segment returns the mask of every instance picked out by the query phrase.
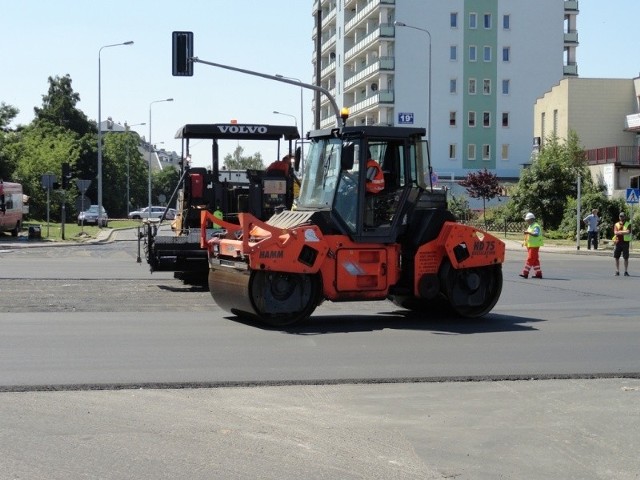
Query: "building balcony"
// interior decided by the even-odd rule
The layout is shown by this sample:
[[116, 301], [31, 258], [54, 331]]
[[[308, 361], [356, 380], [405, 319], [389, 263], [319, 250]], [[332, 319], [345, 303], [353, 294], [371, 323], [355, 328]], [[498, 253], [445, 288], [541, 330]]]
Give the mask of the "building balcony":
[[571, 62], [563, 66], [563, 72], [564, 76], [578, 76], [578, 70], [577, 63], [573, 62]]
[[625, 119], [625, 131], [636, 132], [640, 133], [640, 112], [635, 114], [627, 115]]
[[378, 91], [368, 96], [358, 96], [355, 101], [353, 105], [347, 107], [355, 114], [361, 111], [380, 104], [390, 104], [394, 102], [394, 90], [381, 90], [383, 91]]
[[351, 48], [345, 52], [345, 62], [370, 46], [379, 38], [393, 38], [395, 34], [395, 27], [391, 24], [381, 24], [375, 29], [358, 42]]
[[382, 57], [371, 64], [358, 69], [354, 72], [350, 72], [345, 75], [345, 79], [344, 86], [345, 90], [362, 81], [382, 71], [390, 71], [394, 69], [394, 57]]
[[[362, 22], [367, 19], [370, 14], [379, 6], [381, 0], [374, 0], [369, 3], [361, 10], [353, 14], [352, 18], [346, 21], [344, 28], [345, 34], [348, 34], [351, 30], [357, 26]], [[352, 10], [355, 12], [355, 9]]]
[[564, 5], [565, 12], [573, 12], [577, 13], [579, 10], [578, 0], [565, 0]]
[[634, 146], [613, 146], [587, 150], [585, 152], [588, 165], [613, 164], [623, 166], [640, 166], [640, 147]]
[[332, 72], [335, 71], [336, 65], [335, 59], [334, 61], [330, 62], [328, 65], [321, 69], [321, 78], [324, 78]]
[[579, 43], [578, 40], [578, 33], [576, 30], [572, 30], [564, 33], [564, 41], [565, 45], [569, 44], [576, 45]]
[[335, 22], [337, 9], [335, 3], [333, 3], [332, 7], [327, 13], [323, 12], [322, 17], [322, 21], [324, 25], [329, 24], [333, 22]]
[[334, 47], [336, 43], [337, 36], [335, 32], [331, 33], [333, 34], [327, 35], [323, 35], [321, 47], [321, 53], [324, 53], [323, 54]]

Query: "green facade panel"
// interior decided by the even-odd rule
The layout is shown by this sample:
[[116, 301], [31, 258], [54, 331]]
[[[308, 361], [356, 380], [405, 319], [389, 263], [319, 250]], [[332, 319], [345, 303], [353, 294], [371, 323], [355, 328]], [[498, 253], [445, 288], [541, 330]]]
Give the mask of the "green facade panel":
[[[498, 30], [502, 22], [498, 17], [497, 0], [465, 0], [464, 15], [464, 32], [463, 45], [458, 57], [463, 60], [463, 82], [461, 86], [463, 94], [463, 115], [461, 119], [463, 134], [462, 164], [465, 169], [476, 170], [485, 168], [496, 169], [497, 148], [496, 143], [496, 124], [501, 121], [496, 110], [497, 92], [499, 88], [497, 84], [497, 63], [502, 60], [502, 52], [498, 44]], [[475, 160], [468, 160], [469, 145], [475, 145]], [[469, 112], [475, 112], [475, 127], [469, 126]], [[475, 80], [475, 94], [470, 92], [470, 83]], [[487, 144], [489, 148], [489, 159], [483, 158]], [[490, 50], [490, 60], [485, 57], [485, 49]], [[471, 57], [471, 49], [475, 47], [475, 61]], [[485, 119], [488, 115], [489, 126], [485, 126]], [[475, 15], [475, 28], [471, 23]], [[488, 83], [489, 89], [488, 93], [484, 85]]]

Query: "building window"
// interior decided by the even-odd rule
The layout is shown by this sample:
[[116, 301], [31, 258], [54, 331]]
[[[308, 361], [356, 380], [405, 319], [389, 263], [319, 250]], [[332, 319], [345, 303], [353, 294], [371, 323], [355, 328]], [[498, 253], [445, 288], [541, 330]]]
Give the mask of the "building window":
[[450, 93], [453, 94], [457, 93], [457, 79], [453, 78], [455, 79], [450, 79]]
[[507, 112], [503, 112], [502, 115], [502, 127], [506, 127], [505, 128], [509, 127], [509, 113]]
[[491, 62], [492, 56], [492, 50], [491, 46], [484, 46], [483, 51], [483, 60], [486, 62]]
[[476, 158], [476, 145], [474, 144], [468, 144], [467, 151], [467, 159], [470, 160], [475, 160]]
[[477, 46], [473, 45], [470, 45], [469, 48], [469, 61], [472, 62], [476, 62], [477, 60]]
[[489, 79], [484, 79], [483, 82], [483, 94], [486, 95], [490, 95], [491, 93], [491, 80]]
[[483, 19], [483, 24], [485, 29], [491, 29], [492, 27], [492, 15], [490, 14], [484, 14]]
[[483, 126], [489, 128], [487, 127], [491, 127], [491, 116], [490, 112], [486, 111], [484, 112], [483, 113]]
[[453, 45], [454, 46], [450, 46], [450, 60], [454, 61], [457, 60], [457, 46]]
[[556, 109], [554, 109], [553, 114], [553, 134], [556, 135], [557, 135], [558, 131], [558, 110]]
[[509, 62], [510, 60], [510, 47], [503, 47], [502, 52], [502, 58], [504, 62]]
[[468, 83], [468, 93], [471, 95], [475, 95], [476, 93], [476, 79], [474, 78], [469, 78]]
[[450, 12], [450, 27], [453, 28], [457, 28], [458, 26], [458, 15], [456, 12], [452, 12], [451, 14]]
[[489, 144], [484, 144], [482, 148], [482, 156], [483, 160], [490, 160], [491, 151], [490, 146]]
[[504, 16], [503, 14], [503, 29], [506, 30], [510, 30], [510, 16], [509, 14], [505, 14]]
[[476, 125], [476, 112], [474, 111], [469, 111], [468, 114], [468, 126], [471, 127], [475, 127]]
[[449, 147], [449, 159], [451, 160], [455, 160], [456, 158], [456, 144], [450, 144]]
[[456, 113], [455, 111], [451, 111], [450, 114], [450, 121], [449, 119], [450, 126], [455, 127], [456, 125]]
[[501, 156], [502, 160], [508, 160], [509, 158], [509, 145], [507, 144], [502, 144], [501, 151]]
[[502, 82], [502, 94], [504, 95], [508, 95], [510, 92], [510, 80], [508, 79], [503, 79]]
[[469, 13], [469, 28], [472, 29], [476, 29], [477, 27], [477, 13]]

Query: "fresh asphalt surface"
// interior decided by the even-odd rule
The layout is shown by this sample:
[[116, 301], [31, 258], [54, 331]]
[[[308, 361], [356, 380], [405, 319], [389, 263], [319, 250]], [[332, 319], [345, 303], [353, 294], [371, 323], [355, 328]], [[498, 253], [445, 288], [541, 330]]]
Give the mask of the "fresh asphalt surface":
[[[640, 479], [640, 381], [636, 374], [608, 375], [582, 375], [556, 379], [517, 380], [503, 379], [383, 383], [311, 384], [213, 388], [20, 391], [0, 392], [0, 479], [147, 478], [386, 479], [390, 478], [443, 479]], [[524, 254], [516, 242], [509, 242], [508, 249], [520, 261]], [[607, 259], [605, 281], [612, 282], [612, 259]], [[571, 289], [569, 282], [556, 282], [557, 288]], [[531, 308], [551, 308], [532, 300]], [[638, 281], [638, 276], [619, 280]], [[499, 306], [502, 312], [511, 305]]]

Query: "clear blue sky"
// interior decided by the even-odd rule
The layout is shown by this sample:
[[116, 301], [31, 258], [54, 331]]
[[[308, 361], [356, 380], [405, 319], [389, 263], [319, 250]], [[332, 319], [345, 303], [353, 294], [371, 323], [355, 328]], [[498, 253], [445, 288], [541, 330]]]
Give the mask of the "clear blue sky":
[[[31, 122], [34, 107], [42, 105], [42, 96], [47, 92], [49, 76], [69, 74], [81, 100], [78, 106], [91, 120], [98, 118], [98, 52], [101, 46], [133, 40], [135, 45], [103, 49], [101, 54], [102, 120], [110, 116], [117, 122], [133, 124], [145, 122], [146, 126], [132, 127], [141, 135], [149, 137], [149, 109], [152, 101], [173, 97], [174, 102], [152, 104], [152, 141], [162, 147], [180, 152], [180, 144], [173, 136], [184, 123], [223, 123], [233, 119], [248, 123], [294, 124], [294, 118], [271, 113], [275, 110], [295, 116], [300, 127], [300, 88], [196, 63], [194, 78], [175, 78], [171, 76], [171, 31], [188, 30], [195, 33], [195, 55], [201, 59], [267, 73], [291, 76], [311, 84], [313, 47], [311, 33], [314, 25], [312, 0], [112, 0], [108, 1], [82, 0], [0, 0], [3, 40], [0, 44], [0, 57], [3, 67], [0, 77], [0, 101], [20, 108], [20, 113], [14, 124]], [[580, 77], [632, 78], [640, 75], [640, 58], [636, 45], [638, 0], [580, 0], [578, 17], [579, 47], [576, 52]], [[304, 130], [312, 127], [311, 91], [304, 91]], [[210, 151], [202, 145], [201, 151], [194, 147], [194, 164], [208, 164]], [[246, 143], [245, 155], [261, 149], [267, 163], [275, 153]]]

